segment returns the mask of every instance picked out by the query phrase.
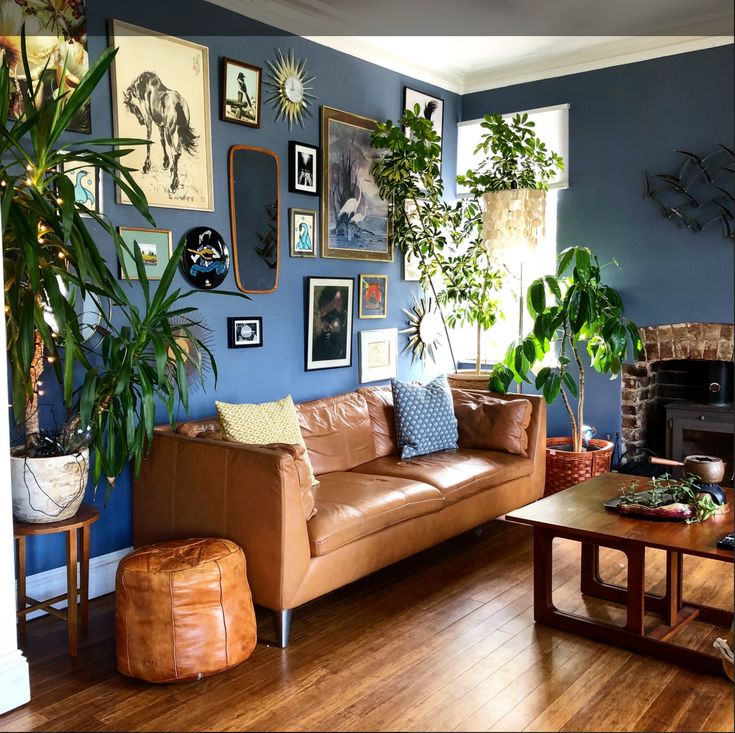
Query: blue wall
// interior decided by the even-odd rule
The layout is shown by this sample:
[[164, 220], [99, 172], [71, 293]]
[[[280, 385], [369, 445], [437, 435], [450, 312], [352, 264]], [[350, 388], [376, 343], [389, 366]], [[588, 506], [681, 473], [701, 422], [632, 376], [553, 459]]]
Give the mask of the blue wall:
[[[350, 260], [289, 258], [289, 209], [295, 207], [320, 210], [318, 197], [288, 193], [288, 140], [320, 145], [319, 105], [325, 105], [380, 120], [401, 116], [404, 84], [444, 99], [443, 170], [448, 172], [447, 195], [454, 196], [453, 176], [456, 165], [456, 123], [460, 120], [460, 96], [313, 43], [278, 32], [201, 0], [187, 0], [177, 3], [175, 17], [171, 18], [171, 4], [137, 0], [122, 3], [105, 0], [88, 0], [89, 52], [94, 59], [108, 44], [107, 23], [113, 18], [188, 39], [209, 47], [212, 147], [214, 178], [214, 213], [158, 208], [152, 209], [158, 226], [173, 230], [174, 243], [193, 226], [212, 226], [230, 242], [230, 225], [227, 162], [228, 149], [235, 144], [252, 145], [275, 151], [281, 162], [280, 279], [275, 293], [253, 296], [251, 301], [200, 292], [190, 300], [213, 331], [214, 351], [219, 373], [218, 386], [191, 395], [191, 417], [212, 416], [214, 399], [236, 402], [263, 402], [291, 394], [296, 402], [352, 390], [359, 385], [357, 332], [376, 328], [405, 327], [407, 318], [400, 308], [412, 306], [411, 292], [419, 293], [418, 283], [402, 281], [402, 255], [397, 251], [392, 264]], [[304, 372], [304, 276], [336, 276], [357, 278], [360, 273], [388, 275], [388, 318], [379, 320], [358, 320], [355, 312], [351, 368]], [[220, 66], [223, 55], [267, 69], [267, 60], [274, 60], [278, 48], [285, 53], [293, 47], [297, 58], [306, 58], [308, 71], [316, 77], [313, 116], [306, 118], [305, 129], [275, 121], [276, 110], [263, 102], [259, 130], [220, 121]], [[96, 498], [102, 516], [92, 531], [92, 557], [132, 545], [129, 475], [120, 476], [105, 508], [103, 491]], [[263, 316], [264, 346], [256, 349], [228, 350], [226, 328], [227, 316]], [[28, 544], [28, 574], [63, 565], [64, 547], [61, 536], [50, 536]], [[113, 133], [109, 78], [98, 86], [92, 101], [93, 137], [108, 137]], [[115, 225], [149, 227], [131, 206], [117, 205], [112, 184], [104, 188], [104, 211]], [[424, 378], [449, 368], [428, 364], [426, 376], [407, 354], [399, 357], [398, 378]], [[236, 290], [233, 268], [219, 290]], [[190, 288], [184, 279], [177, 275], [179, 287]], [[111, 241], [108, 247], [111, 265], [115, 261]], [[407, 338], [399, 333], [399, 352]]]
[[[627, 315], [640, 326], [681, 322], [733, 322], [733, 242], [723, 237], [718, 223], [698, 233], [678, 227], [663, 217], [655, 203], [644, 197], [644, 173], [675, 173], [682, 161], [675, 148], [706, 154], [719, 143], [733, 145], [733, 45], [467, 95], [462, 100], [462, 120], [472, 120], [488, 113], [506, 113], [569, 102], [569, 152], [570, 187], [559, 194], [557, 249], [577, 244], [590, 246], [602, 264], [616, 258], [621, 268], [610, 267], [605, 270], [606, 281], [621, 292]], [[620, 382], [592, 372], [588, 382], [585, 422], [614, 437], [620, 426]], [[560, 402], [549, 410], [548, 435], [568, 435], [569, 420]]]

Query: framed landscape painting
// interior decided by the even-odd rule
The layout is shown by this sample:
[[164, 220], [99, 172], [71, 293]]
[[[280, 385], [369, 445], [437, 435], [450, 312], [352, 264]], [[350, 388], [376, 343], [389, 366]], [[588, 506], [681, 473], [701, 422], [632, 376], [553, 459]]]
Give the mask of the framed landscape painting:
[[370, 134], [375, 128], [375, 120], [327, 107], [321, 107], [322, 182], [321, 253], [322, 257], [380, 261], [392, 261], [393, 255], [387, 204], [381, 200], [371, 170], [377, 154], [370, 144]]
[[[140, 249], [148, 280], [160, 280], [172, 254], [172, 231], [167, 229], [155, 229], [135, 228], [120, 226], [117, 230], [132, 252], [136, 241]], [[119, 278], [124, 278], [127, 271], [127, 278], [131, 280], [139, 279], [133, 257], [127, 253], [123, 253], [120, 265]]]
[[[203, 46], [115, 20], [111, 20], [111, 43], [118, 48], [112, 71], [114, 134], [119, 137], [151, 139], [151, 145], [134, 146], [133, 152], [124, 157], [125, 165], [137, 169], [132, 175], [145, 193], [150, 206], [212, 211], [214, 207], [211, 145], [208, 48]], [[118, 186], [117, 203], [131, 203], [126, 194]]]

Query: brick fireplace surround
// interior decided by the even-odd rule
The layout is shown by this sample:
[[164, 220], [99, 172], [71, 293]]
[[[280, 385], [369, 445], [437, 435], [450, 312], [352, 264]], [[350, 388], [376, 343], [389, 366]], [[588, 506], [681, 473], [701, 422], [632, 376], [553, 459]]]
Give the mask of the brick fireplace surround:
[[656, 403], [656, 365], [661, 362], [676, 360], [711, 361], [733, 361], [733, 324], [711, 323], [678, 323], [643, 327], [640, 332], [645, 351], [643, 360], [622, 366], [621, 395], [622, 415], [621, 454], [627, 450], [631, 451], [646, 444], [647, 423], [651, 421]]

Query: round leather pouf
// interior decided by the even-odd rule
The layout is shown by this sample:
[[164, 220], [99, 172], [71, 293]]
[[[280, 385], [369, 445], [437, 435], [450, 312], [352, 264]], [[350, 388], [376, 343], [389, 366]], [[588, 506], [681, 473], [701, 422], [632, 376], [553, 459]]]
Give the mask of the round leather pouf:
[[121, 560], [116, 573], [116, 645], [118, 670], [125, 675], [156, 683], [184, 681], [211, 675], [239, 664], [251, 654], [257, 641], [256, 623], [251, 594], [247, 581], [245, 558], [241, 547], [226, 539], [200, 538], [157, 543], [136, 549]]

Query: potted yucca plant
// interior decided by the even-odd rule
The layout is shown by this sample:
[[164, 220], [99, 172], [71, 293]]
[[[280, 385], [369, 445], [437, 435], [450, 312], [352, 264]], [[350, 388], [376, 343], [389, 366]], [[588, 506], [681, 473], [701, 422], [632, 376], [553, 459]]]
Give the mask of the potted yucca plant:
[[[110, 138], [61, 143], [61, 137], [112, 63], [115, 51], [106, 49], [72, 92], [41, 96], [28, 65], [23, 34], [22, 57], [27, 82], [21, 118], [9, 118], [11, 76], [7, 57], [0, 68], [0, 201], [3, 230], [3, 256], [7, 348], [12, 380], [12, 409], [25, 440], [12, 453], [13, 507], [17, 520], [39, 522], [59, 521], [75, 513], [86, 489], [91, 454], [95, 486], [105, 477], [108, 487], [131, 460], [136, 472], [151, 441], [157, 401], [164, 406], [172, 423], [178, 404], [188, 407], [188, 380], [192, 370], [200, 375], [211, 366], [216, 379], [216, 369], [207, 346], [199, 337], [191, 307], [183, 307], [180, 301], [190, 293], [171, 288], [183, 242], [176, 251], [153, 293], [138, 246], [128, 248], [109, 219], [75, 203], [73, 184], [63, 172], [92, 166], [111, 178], [146, 219], [154, 225], [145, 196], [121, 160], [131, 147], [148, 141]], [[134, 258], [144, 307], [140, 308], [129, 297], [130, 288], [110, 271], [94, 237], [86, 226], [82, 211], [98, 224], [104, 238], [110, 237], [119, 256], [125, 251]], [[45, 426], [39, 415], [39, 397], [44, 391], [43, 381], [58, 379], [67, 416], [63, 425]], [[94, 304], [100, 315], [99, 340], [95, 348], [90, 347], [79, 306], [82, 301]]]

